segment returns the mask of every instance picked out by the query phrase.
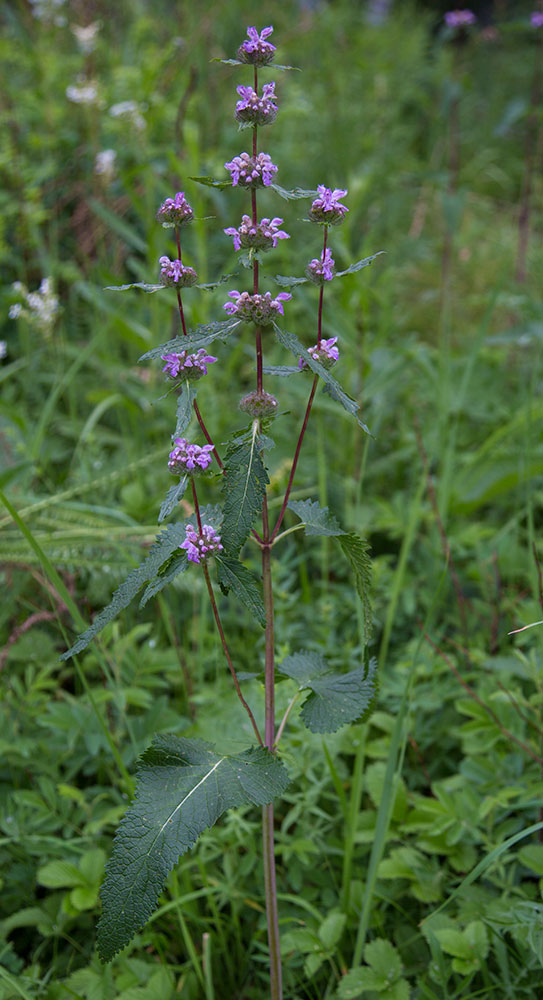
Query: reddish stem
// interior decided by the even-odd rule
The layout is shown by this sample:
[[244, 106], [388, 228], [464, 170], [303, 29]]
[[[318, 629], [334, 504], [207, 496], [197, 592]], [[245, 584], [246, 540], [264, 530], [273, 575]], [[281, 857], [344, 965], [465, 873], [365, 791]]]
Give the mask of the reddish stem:
[[224, 470], [224, 465], [221, 459], [210, 435], [203, 420], [196, 400], [194, 400], [193, 407], [196, 416], [203, 433], [207, 441], [213, 448], [213, 454], [221, 470]]
[[[323, 304], [324, 284], [321, 284], [319, 297], [318, 316], [318, 330], [317, 347], [320, 348], [322, 336], [322, 320]], [[327, 231], [328, 227], [324, 224], [324, 235], [322, 256], [323, 262], [327, 244]]]
[[191, 478], [191, 484], [194, 504], [197, 520], [200, 536], [202, 533], [202, 525], [200, 512], [195, 483], [193, 478]]
[[300, 453], [303, 440], [306, 430], [318, 382], [318, 376], [315, 374], [307, 405], [304, 419], [297, 445], [284, 499], [277, 522], [270, 538], [270, 544], [273, 542], [278, 532], [286, 511]]
[[182, 303], [181, 295], [178, 289], [176, 291], [179, 310], [182, 328], [184, 336], [187, 336], [187, 332]]

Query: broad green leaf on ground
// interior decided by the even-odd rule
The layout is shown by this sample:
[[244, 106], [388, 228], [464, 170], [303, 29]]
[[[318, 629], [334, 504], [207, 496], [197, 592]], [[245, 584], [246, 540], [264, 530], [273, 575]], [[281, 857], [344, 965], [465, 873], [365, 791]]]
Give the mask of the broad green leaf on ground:
[[407, 981], [401, 977], [402, 965], [398, 952], [390, 942], [382, 939], [376, 939], [366, 945], [364, 952], [364, 958], [367, 965], [354, 968], [344, 976], [340, 982], [338, 993], [341, 1000], [350, 1000], [362, 996], [367, 991], [377, 991], [380, 1000], [409, 1000], [409, 986]]
[[285, 791], [289, 780], [285, 767], [264, 747], [251, 748], [238, 754], [219, 755], [209, 743], [168, 736], [155, 736], [152, 744], [139, 761], [135, 796], [118, 829], [102, 889], [102, 914], [98, 927], [98, 951], [103, 961], [110, 961], [131, 939], [151, 915], [168, 876], [182, 854], [192, 847], [203, 830], [213, 825], [225, 810], [244, 804], [266, 805]]
[[160, 569], [184, 540], [186, 536], [184, 524], [170, 525], [158, 536], [148, 556], [137, 568], [132, 571], [124, 582], [117, 588], [110, 603], [98, 614], [89, 628], [79, 636], [75, 644], [60, 657], [65, 660], [80, 652], [87, 647], [91, 640], [128, 605], [144, 585], [154, 579]]
[[226, 452], [223, 482], [224, 503], [223, 507], [222, 542], [227, 553], [237, 555], [249, 534], [257, 516], [261, 512], [266, 485], [270, 482], [259, 452], [257, 434], [253, 433], [249, 440], [235, 441], [230, 443]]
[[162, 523], [174, 509], [185, 493], [188, 481], [188, 476], [181, 476], [179, 482], [170, 487], [161, 506], [158, 518], [158, 524]]
[[303, 651], [286, 657], [278, 668], [280, 672], [294, 679], [299, 685], [301, 690], [310, 689], [311, 693], [302, 706], [301, 717], [305, 725], [313, 732], [334, 732], [342, 726], [367, 716], [373, 705], [376, 695], [376, 683], [375, 679], [377, 664], [375, 659], [371, 660], [367, 671], [362, 667], [345, 674], [338, 674], [330, 670], [321, 654], [309, 651]]
[[188, 560], [185, 551], [181, 556], [175, 557], [164, 569], [160, 571], [159, 575], [148, 584], [140, 600], [139, 607], [142, 608], [155, 596], [174, 580], [179, 574], [184, 572], [188, 569], [190, 564]]
[[294, 200], [306, 198], [309, 199], [316, 199], [318, 191], [317, 190], [296, 188], [292, 190], [285, 189], [277, 184], [273, 183], [269, 186], [285, 200]]
[[240, 326], [241, 321], [231, 318], [226, 320], [197, 325], [194, 330], [189, 330], [186, 336], [182, 335], [146, 352], [139, 358], [139, 362], [160, 357], [164, 354], [177, 351], [198, 349], [207, 346], [217, 339], [225, 339]]
[[217, 566], [218, 581], [224, 594], [231, 590], [251, 613], [256, 620], [265, 628], [266, 618], [265, 610], [257, 579], [253, 575], [238, 559], [230, 558], [217, 553], [214, 558]]
[[328, 507], [321, 508], [317, 502], [308, 499], [303, 501], [289, 501], [287, 505], [300, 519], [304, 525], [306, 535], [315, 535], [338, 536], [346, 534], [340, 526], [335, 517], [329, 513]]
[[[358, 271], [370, 265], [376, 257], [384, 252], [380, 251], [374, 254], [356, 262], [351, 265], [346, 269], [335, 273], [334, 278], [338, 278]], [[308, 277], [294, 277], [290, 276], [276, 275], [275, 280], [277, 284], [283, 287], [292, 287], [309, 281]]]
[[177, 400], [176, 413], [176, 423], [175, 436], [180, 436], [187, 428], [192, 418], [194, 402], [197, 396], [197, 390], [194, 385], [187, 381], [182, 386]]
[[350, 415], [354, 417], [359, 425], [366, 433], [370, 434], [369, 429], [358, 416], [359, 404], [348, 395], [330, 372], [312, 357], [294, 334], [282, 330], [274, 323], [273, 325], [280, 343], [298, 357], [302, 357], [306, 362], [309, 368], [324, 381], [328, 392], [335, 400], [339, 402]]
[[356, 588], [362, 603], [366, 642], [370, 639], [373, 627], [373, 620], [371, 600], [372, 574], [372, 566], [370, 554], [370, 548], [368, 542], [352, 531], [337, 538], [344, 554], [350, 563], [355, 575]]

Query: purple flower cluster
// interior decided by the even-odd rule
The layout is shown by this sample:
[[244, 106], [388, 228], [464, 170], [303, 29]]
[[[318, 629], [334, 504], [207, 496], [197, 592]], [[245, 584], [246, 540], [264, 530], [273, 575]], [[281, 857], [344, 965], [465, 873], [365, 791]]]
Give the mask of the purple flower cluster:
[[271, 219], [263, 218], [260, 223], [254, 224], [248, 215], [243, 215], [241, 226], [237, 229], [230, 227], [224, 230], [226, 234], [232, 236], [235, 250], [252, 248], [262, 250], [276, 248], [278, 239], [285, 239], [290, 238], [288, 233], [279, 229], [284, 219], [277, 217]]
[[269, 124], [275, 120], [278, 110], [277, 105], [273, 103], [276, 98], [275, 91], [275, 82], [263, 85], [262, 94], [258, 94], [252, 87], [240, 85], [236, 89], [241, 98], [236, 104], [235, 117], [238, 122], [255, 126]]
[[202, 447], [189, 443], [185, 438], [174, 438], [175, 447], [170, 453], [168, 461], [168, 469], [173, 474], [198, 474], [206, 469], [211, 464], [212, 460], [211, 452], [213, 451], [213, 445], [209, 444]]
[[539, 28], [543, 27], [543, 12], [534, 11], [531, 15], [531, 25], [535, 28]]
[[312, 220], [320, 223], [324, 223], [328, 225], [336, 225], [343, 221], [345, 214], [349, 211], [347, 207], [341, 203], [340, 199], [348, 194], [347, 189], [328, 189], [323, 185], [319, 185], [317, 189], [318, 196], [312, 203], [309, 215]]
[[223, 307], [231, 316], [235, 315], [241, 320], [263, 326], [269, 325], [277, 314], [284, 315], [283, 302], [292, 299], [291, 293], [280, 292], [274, 299], [269, 291], [263, 295], [259, 294], [252, 295], [247, 292], [234, 291], [229, 292], [229, 297], [236, 301], [228, 302]]
[[183, 351], [179, 353], [169, 353], [162, 356], [162, 360], [166, 361], [166, 365], [162, 369], [170, 378], [184, 381], [188, 380], [193, 381], [197, 380], [207, 373], [207, 364], [215, 363], [218, 359], [207, 354], [205, 348], [201, 348], [196, 353], [191, 354], [187, 351]]
[[258, 153], [255, 159], [246, 152], [242, 152], [231, 161], [224, 164], [225, 168], [230, 171], [233, 186], [239, 185], [247, 187], [269, 186], [272, 182], [273, 176], [278, 170], [277, 166], [273, 164], [270, 156], [265, 153]]
[[255, 27], [247, 27], [247, 33], [249, 40], [244, 41], [237, 51], [237, 56], [240, 61], [258, 66], [268, 64], [273, 60], [276, 47], [271, 43], [266, 41], [267, 37], [273, 32], [273, 27], [270, 26], [263, 29], [259, 35]]
[[[319, 362], [325, 368], [330, 368], [335, 364], [339, 357], [339, 352], [336, 346], [335, 347], [338, 337], [334, 337], [327, 340], [321, 340], [320, 346], [315, 345], [307, 349], [309, 354], [314, 360]], [[302, 358], [299, 359], [299, 369], [301, 370], [307, 367], [307, 362]]]
[[464, 28], [476, 23], [477, 19], [475, 14], [469, 9], [456, 9], [445, 13], [445, 21], [447, 26], [453, 28]]
[[177, 192], [174, 198], [167, 198], [160, 207], [156, 215], [157, 220], [167, 227], [176, 226], [180, 227], [192, 221], [194, 217], [193, 210], [187, 201], [183, 192]]
[[163, 256], [158, 260], [161, 267], [161, 279], [163, 284], [167, 286], [182, 287], [188, 287], [194, 285], [198, 279], [197, 273], [193, 268], [183, 265], [180, 259], [170, 260], [167, 256]]
[[312, 259], [305, 269], [305, 274], [310, 280], [316, 284], [322, 284], [326, 281], [332, 280], [335, 272], [334, 268], [335, 262], [329, 249], [327, 249], [321, 254], [321, 258]]
[[186, 526], [186, 539], [179, 547], [186, 550], [188, 560], [197, 563], [204, 561], [218, 551], [223, 550], [220, 537], [212, 526], [207, 524], [203, 524], [201, 534], [197, 532], [191, 524]]

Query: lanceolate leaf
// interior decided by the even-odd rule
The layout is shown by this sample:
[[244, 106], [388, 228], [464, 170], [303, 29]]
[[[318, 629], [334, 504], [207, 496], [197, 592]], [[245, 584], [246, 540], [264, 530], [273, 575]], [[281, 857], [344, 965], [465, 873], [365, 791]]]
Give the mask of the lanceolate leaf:
[[193, 407], [197, 394], [197, 390], [195, 386], [188, 381], [183, 383], [177, 402], [176, 415], [176, 424], [175, 435], [178, 436], [184, 432], [190, 423], [193, 413]]
[[339, 543], [355, 574], [356, 588], [362, 602], [366, 640], [366, 643], [370, 638], [373, 626], [371, 599], [372, 568], [369, 543], [354, 532], [342, 534], [338, 539]]
[[144, 592], [140, 601], [139, 607], [143, 608], [148, 602], [152, 598], [161, 591], [181, 573], [188, 569], [190, 564], [184, 551], [181, 556], [174, 557], [165, 569], [153, 580], [149, 583]]
[[189, 330], [187, 334], [179, 336], [145, 353], [138, 360], [143, 361], [160, 357], [166, 353], [185, 350], [195, 350], [208, 345], [217, 339], [225, 339], [239, 327], [241, 321], [231, 318], [224, 321], [217, 321], [199, 325], [193, 330]]
[[229, 558], [218, 553], [215, 557], [217, 568], [218, 580], [222, 590], [226, 593], [231, 589], [259, 623], [265, 628], [266, 622], [266, 616], [263, 602], [256, 578], [238, 559]]
[[179, 482], [170, 487], [167, 493], [166, 497], [161, 506], [158, 518], [158, 523], [161, 523], [174, 509], [177, 505], [179, 501], [184, 495], [188, 481], [188, 476], [182, 476]]
[[181, 525], [170, 525], [159, 535], [148, 556], [141, 565], [132, 571], [127, 578], [114, 593], [111, 603], [98, 614], [89, 628], [79, 636], [76, 642], [61, 658], [65, 660], [85, 649], [93, 638], [131, 602], [143, 585], [154, 579], [163, 565], [185, 538], [185, 526]]
[[306, 726], [314, 733], [334, 732], [342, 726], [368, 715], [376, 696], [376, 688], [375, 677], [377, 665], [376, 660], [371, 660], [367, 671], [362, 667], [345, 674], [336, 674], [331, 671], [319, 653], [304, 651], [285, 658], [279, 668], [280, 672], [296, 680], [302, 690], [308, 688], [311, 692], [302, 707], [301, 716]]
[[283, 287], [292, 287], [299, 284], [308, 283], [308, 279], [305, 277], [298, 277], [290, 276], [276, 275], [275, 280], [277, 284]]
[[264, 366], [262, 371], [266, 374], [287, 377], [294, 374], [300, 374], [301, 372], [299, 366]]
[[139, 761], [135, 798], [119, 826], [101, 892], [102, 914], [98, 927], [98, 950], [103, 961], [110, 961], [131, 939], [151, 915], [168, 876], [182, 854], [192, 847], [203, 830], [213, 825], [225, 810], [244, 804], [266, 805], [283, 792], [288, 784], [288, 775], [283, 765], [268, 751], [261, 747], [249, 749], [238, 754], [219, 755], [211, 745], [198, 740], [187, 740], [168, 735], [154, 737], [153, 743]]
[[104, 290], [119, 291], [123, 291], [136, 288], [148, 293], [153, 293], [167, 287], [163, 284], [151, 284], [143, 282], [137, 282], [116, 286], [106, 286]]
[[189, 179], [203, 185], [221, 189], [232, 188], [232, 181], [230, 180], [219, 181], [209, 176], [191, 176]]
[[224, 499], [222, 533], [222, 542], [227, 553], [237, 555], [249, 534], [256, 518], [262, 507], [265, 489], [269, 479], [260, 455], [256, 433], [247, 441], [235, 441], [230, 443], [226, 453], [223, 486]]
[[315, 199], [318, 192], [315, 190], [307, 190], [299, 188], [291, 190], [285, 189], [279, 185], [272, 183], [271, 188], [277, 192], [280, 196], [286, 200], [294, 200], [306, 198], [309, 199]]
[[[349, 274], [354, 273], [370, 265], [377, 256], [381, 255], [384, 251], [380, 251], [351, 265], [347, 269], [335, 273], [334, 278], [339, 278]], [[308, 277], [297, 277], [277, 275], [275, 277], [276, 283], [283, 287], [292, 287], [309, 281]]]
[[304, 524], [306, 535], [318, 535], [337, 536], [344, 535], [345, 533], [333, 515], [329, 513], [328, 507], [321, 508], [316, 501], [308, 500], [302, 501], [289, 501], [288, 508], [294, 511]]
[[274, 323], [275, 331], [280, 342], [295, 355], [304, 359], [310, 369], [322, 378], [326, 385], [326, 390], [335, 399], [356, 419], [359, 425], [366, 433], [370, 434], [368, 427], [364, 424], [358, 415], [359, 404], [347, 395], [335, 378], [331, 375], [330, 371], [324, 368], [319, 362], [314, 360], [295, 335], [281, 329]]

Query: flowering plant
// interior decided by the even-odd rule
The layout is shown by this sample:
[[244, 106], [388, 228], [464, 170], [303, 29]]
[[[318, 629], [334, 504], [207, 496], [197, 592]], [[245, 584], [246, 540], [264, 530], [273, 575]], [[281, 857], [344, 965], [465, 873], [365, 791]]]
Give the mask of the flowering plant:
[[[288, 771], [280, 758], [279, 745], [294, 704], [303, 696], [301, 719], [313, 733], [331, 732], [369, 714], [376, 696], [375, 663], [368, 656], [339, 673], [331, 669], [320, 654], [302, 649], [277, 662], [271, 563], [283, 536], [293, 530], [335, 538], [351, 567], [363, 607], [367, 642], [371, 634], [370, 563], [367, 543], [354, 532], [342, 528], [334, 516], [311, 499], [292, 501], [291, 490], [318, 383], [367, 431], [355, 403], [329, 371], [339, 361], [338, 336], [323, 337], [323, 307], [325, 284], [369, 265], [376, 254], [338, 273], [328, 244], [328, 228], [342, 223], [349, 209], [341, 201], [349, 192], [320, 185], [316, 191], [284, 192], [273, 183], [278, 168], [258, 148], [258, 128], [278, 114], [273, 82], [259, 90], [258, 69], [271, 63], [276, 48], [267, 40], [273, 28], [248, 28], [249, 39], [239, 47], [237, 64], [253, 66], [253, 87], [239, 86], [235, 117], [252, 127], [252, 150], [225, 164], [233, 184], [250, 189], [250, 214], [243, 214], [240, 226], [225, 229], [236, 249], [250, 248], [251, 290], [230, 290], [224, 309], [229, 318], [188, 329], [184, 315], [182, 289], [197, 284], [197, 272], [183, 261], [180, 233], [195, 217], [184, 191], [165, 199], [156, 216], [166, 229], [174, 228], [177, 258], [160, 257], [162, 285], [137, 285], [149, 292], [175, 290], [181, 330], [177, 338], [145, 353], [142, 360], [161, 359], [178, 395], [176, 429], [167, 469], [180, 479], [168, 491], [159, 513], [159, 524], [175, 513], [190, 482], [193, 513], [188, 519], [169, 523], [144, 561], [119, 587], [110, 603], [64, 656], [78, 654], [142, 589], [141, 605], [186, 571], [203, 573], [222, 649], [239, 699], [247, 717], [252, 744], [234, 755], [197, 740], [159, 734], [139, 761], [136, 794], [119, 827], [102, 889], [102, 914], [98, 929], [98, 950], [105, 962], [123, 948], [151, 915], [169, 872], [207, 826], [211, 826], [226, 809], [245, 803], [262, 806], [264, 879], [270, 962], [270, 997], [282, 998], [278, 908], [274, 848], [274, 801], [289, 785]], [[273, 251], [279, 239], [289, 239], [281, 217], [257, 219], [257, 188], [263, 185], [288, 198], [310, 198], [309, 219], [322, 231], [322, 250], [305, 266], [305, 275], [275, 279], [285, 289], [308, 281], [319, 285], [316, 307], [316, 343], [308, 347], [278, 324], [293, 293], [262, 291], [260, 251]], [[246, 424], [235, 432], [222, 450], [198, 407], [195, 382], [208, 375], [208, 366], [219, 360], [206, 352], [210, 344], [221, 341], [223, 347], [238, 334], [254, 341], [257, 386], [238, 403]], [[271, 422], [278, 412], [278, 399], [264, 387], [264, 377], [304, 377], [308, 371], [312, 377], [305, 414], [297, 437], [280, 512], [272, 525], [267, 492], [269, 481], [266, 460]], [[212, 568], [222, 592], [241, 602], [252, 618], [255, 641], [263, 628], [264, 713], [254, 710], [245, 698], [223, 626], [211, 576]], [[222, 482], [222, 504], [202, 506], [197, 492], [213, 464]], [[279, 725], [275, 716], [275, 687], [280, 675], [295, 682], [297, 691]], [[264, 365], [264, 338], [275, 338], [297, 363], [273, 368]], [[246, 563], [249, 541], [259, 550], [261, 570], [258, 577]], [[184, 437], [194, 415], [207, 444], [199, 445]], [[298, 523], [282, 531], [287, 509], [295, 515]], [[264, 727], [256, 722], [263, 713]]]

